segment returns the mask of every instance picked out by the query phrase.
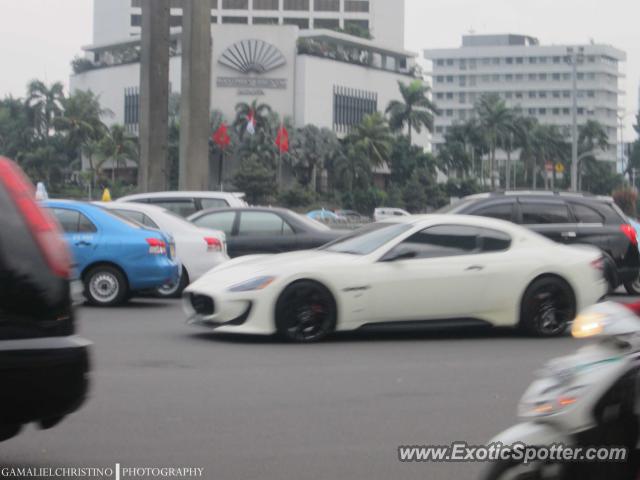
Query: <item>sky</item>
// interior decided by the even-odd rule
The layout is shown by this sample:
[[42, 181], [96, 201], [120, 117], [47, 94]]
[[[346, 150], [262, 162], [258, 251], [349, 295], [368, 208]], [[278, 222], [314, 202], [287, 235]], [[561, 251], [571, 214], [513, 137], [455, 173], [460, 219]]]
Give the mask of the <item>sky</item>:
[[[406, 48], [419, 53], [426, 48], [458, 47], [461, 43], [461, 36], [472, 31], [476, 33], [517, 33], [538, 37], [542, 44], [574, 44], [591, 42], [609, 44], [626, 51], [628, 59], [623, 68], [625, 75], [621, 86], [627, 92], [622, 100], [626, 113], [626, 140], [633, 140], [632, 124], [639, 105], [638, 92], [640, 85], [640, 0], [406, 0]], [[67, 83], [70, 72], [70, 62], [75, 55], [81, 53], [81, 46], [92, 43], [92, 0], [0, 0], [0, 97], [7, 95], [24, 96], [27, 81], [36, 78], [49, 82], [60, 81]]]

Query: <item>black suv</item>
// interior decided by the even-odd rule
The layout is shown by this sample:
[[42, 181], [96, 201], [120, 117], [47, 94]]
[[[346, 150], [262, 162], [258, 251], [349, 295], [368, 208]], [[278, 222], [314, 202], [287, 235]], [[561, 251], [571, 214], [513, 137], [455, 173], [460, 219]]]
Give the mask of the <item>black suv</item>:
[[640, 259], [636, 233], [626, 217], [610, 198], [578, 194], [551, 192], [504, 192], [469, 196], [456, 203], [441, 210], [440, 213], [452, 213], [484, 216], [506, 220], [522, 225], [557, 242], [569, 244], [591, 244], [601, 249], [605, 259], [605, 275], [612, 290], [623, 284], [630, 294], [640, 295], [640, 287], [637, 282], [640, 271]]
[[88, 387], [89, 355], [89, 342], [74, 335], [75, 326], [70, 295], [70, 255], [57, 223], [35, 203], [33, 186], [14, 162], [0, 156], [0, 263], [0, 441], [14, 436], [25, 423], [38, 422], [42, 428], [52, 427], [66, 415], [79, 407], [85, 399]]

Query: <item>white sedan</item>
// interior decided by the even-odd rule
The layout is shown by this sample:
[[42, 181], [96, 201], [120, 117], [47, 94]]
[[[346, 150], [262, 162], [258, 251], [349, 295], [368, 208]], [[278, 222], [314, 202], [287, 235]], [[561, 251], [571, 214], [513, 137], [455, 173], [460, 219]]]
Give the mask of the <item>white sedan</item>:
[[354, 330], [367, 325], [424, 322], [437, 325], [468, 325], [472, 322], [498, 326], [517, 326], [529, 334], [546, 337], [560, 335], [574, 318], [576, 311], [596, 302], [606, 293], [601, 254], [591, 247], [579, 248], [558, 244], [519, 226], [499, 220], [461, 215], [428, 215], [392, 219], [370, 225], [321, 249], [268, 256], [241, 257], [215, 269], [187, 288], [183, 297], [189, 323], [216, 328], [220, 331], [256, 334], [279, 334], [287, 340], [302, 342], [318, 341], [334, 331]]
[[197, 227], [170, 211], [157, 206], [126, 202], [107, 202], [99, 205], [146, 226], [166, 232], [173, 236], [176, 247], [175, 256], [182, 265], [182, 272], [178, 283], [159, 288], [156, 292], [159, 296], [170, 298], [179, 297], [189, 283], [198, 279], [205, 273], [229, 260], [226, 249], [226, 238], [224, 232]]

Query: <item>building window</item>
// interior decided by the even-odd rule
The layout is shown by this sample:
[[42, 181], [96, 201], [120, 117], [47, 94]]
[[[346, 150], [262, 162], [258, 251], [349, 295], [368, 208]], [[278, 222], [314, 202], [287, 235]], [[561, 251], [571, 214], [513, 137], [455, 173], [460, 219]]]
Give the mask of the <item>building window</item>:
[[297, 26], [301, 29], [309, 29], [309, 19], [301, 18], [284, 18], [283, 20], [283, 24], [286, 25], [293, 25]]
[[314, 28], [317, 29], [335, 29], [339, 28], [340, 24], [339, 19], [314, 19]]
[[355, 27], [355, 29], [367, 32], [369, 31], [369, 21], [367, 20], [344, 20], [344, 26], [346, 30], [350, 27]]
[[340, 12], [340, 0], [314, 0], [314, 11], [323, 11]]
[[253, 24], [256, 25], [278, 25], [279, 23], [279, 19], [274, 17], [254, 17], [253, 20]]
[[253, 10], [279, 10], [279, 0], [253, 0]]
[[539, 114], [542, 115], [546, 115], [547, 111], [546, 108], [540, 108], [539, 110]]
[[244, 17], [222, 16], [222, 23], [225, 24], [248, 24], [248, 19], [249, 18], [245, 17]]
[[439, 66], [444, 66], [445, 64], [445, 63], [444, 59], [440, 59], [436, 60], [436, 65]]
[[139, 87], [132, 87], [130, 88], [125, 88], [124, 93], [124, 124], [128, 131], [136, 131], [139, 123]]
[[181, 27], [182, 25], [182, 16], [180, 15], [171, 15], [170, 18], [170, 27]]
[[454, 95], [453, 92], [447, 92], [446, 95], [447, 100], [453, 100]]
[[370, 11], [369, 2], [368, 0], [345, 0], [344, 4], [345, 12], [362, 12], [367, 13]]
[[284, 0], [284, 10], [289, 11], [309, 11], [310, 7], [310, 0]]
[[333, 95], [333, 127], [335, 132], [347, 132], [354, 126], [360, 124], [365, 116], [376, 112], [378, 104], [377, 93], [373, 92], [338, 86], [334, 86]]
[[138, 14], [134, 14], [132, 15], [131, 16], [131, 20], [130, 22], [132, 27], [141, 27], [142, 23], [142, 15]]
[[248, 0], [223, 0], [222, 4], [222, 8], [225, 9], [230, 9], [247, 10], [248, 8]]

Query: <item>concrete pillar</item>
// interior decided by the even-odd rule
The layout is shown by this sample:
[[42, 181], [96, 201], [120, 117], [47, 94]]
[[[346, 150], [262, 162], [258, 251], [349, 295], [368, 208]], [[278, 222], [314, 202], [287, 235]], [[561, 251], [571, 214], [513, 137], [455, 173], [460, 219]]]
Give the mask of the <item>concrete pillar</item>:
[[179, 185], [181, 190], [209, 190], [209, 152], [208, 141], [211, 134], [209, 124], [211, 89], [211, 0], [186, 0], [183, 5], [182, 62], [180, 138], [180, 166]]
[[168, 182], [168, 108], [169, 90], [170, 0], [141, 0], [142, 15], [140, 97], [140, 159], [138, 179], [140, 192], [166, 190]]

